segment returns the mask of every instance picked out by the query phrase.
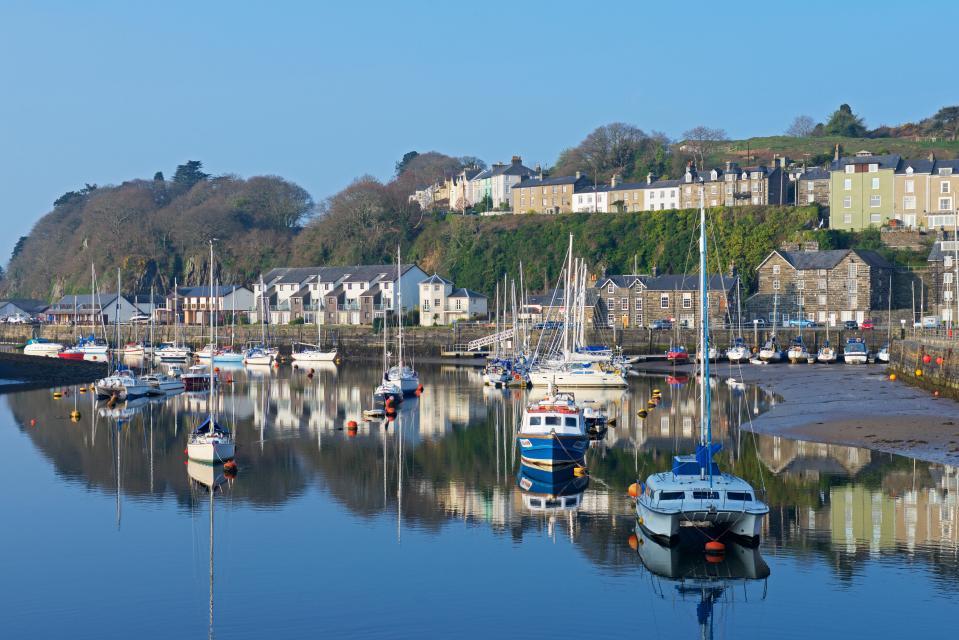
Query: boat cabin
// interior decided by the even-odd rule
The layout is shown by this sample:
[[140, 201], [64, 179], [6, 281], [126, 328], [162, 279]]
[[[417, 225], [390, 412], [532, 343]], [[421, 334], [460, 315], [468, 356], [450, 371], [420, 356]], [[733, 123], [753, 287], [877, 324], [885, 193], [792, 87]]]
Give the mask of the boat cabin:
[[529, 405], [525, 413], [521, 433], [529, 435], [546, 435], [552, 433], [559, 435], [584, 435], [586, 431], [582, 409], [577, 406], [572, 394], [561, 393], [554, 396], [545, 398], [539, 402]]

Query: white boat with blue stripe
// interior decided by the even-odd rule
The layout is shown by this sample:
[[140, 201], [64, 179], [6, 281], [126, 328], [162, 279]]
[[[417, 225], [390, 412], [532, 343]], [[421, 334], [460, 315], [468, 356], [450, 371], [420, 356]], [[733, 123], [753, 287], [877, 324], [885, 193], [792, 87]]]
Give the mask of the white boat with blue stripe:
[[590, 442], [582, 407], [578, 406], [572, 394], [566, 393], [549, 394], [544, 398], [527, 406], [517, 438], [521, 453], [521, 463], [535, 467], [551, 469], [556, 466], [580, 462], [584, 457]]

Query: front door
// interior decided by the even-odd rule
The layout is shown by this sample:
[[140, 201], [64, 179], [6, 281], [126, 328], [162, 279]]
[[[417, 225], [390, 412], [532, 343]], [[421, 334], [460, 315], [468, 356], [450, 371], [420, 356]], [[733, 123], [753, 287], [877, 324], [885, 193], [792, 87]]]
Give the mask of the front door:
[[856, 321], [861, 324], [864, 320], [865, 316], [863, 311], [857, 311], [856, 314]]

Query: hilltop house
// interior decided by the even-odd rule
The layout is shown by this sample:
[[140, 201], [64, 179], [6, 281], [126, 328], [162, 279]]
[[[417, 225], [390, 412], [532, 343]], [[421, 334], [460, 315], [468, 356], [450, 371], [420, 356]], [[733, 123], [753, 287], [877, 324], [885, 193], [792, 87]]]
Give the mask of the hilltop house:
[[465, 320], [486, 319], [488, 312], [488, 301], [485, 295], [463, 288], [456, 288], [452, 282], [435, 274], [419, 283], [419, 304], [420, 326], [427, 326], [446, 325], [458, 320]]

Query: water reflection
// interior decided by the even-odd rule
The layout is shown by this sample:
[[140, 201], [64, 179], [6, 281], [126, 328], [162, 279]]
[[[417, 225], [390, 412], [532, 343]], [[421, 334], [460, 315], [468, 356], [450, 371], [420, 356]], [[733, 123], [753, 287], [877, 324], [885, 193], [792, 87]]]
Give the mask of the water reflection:
[[[484, 388], [478, 370], [461, 367], [419, 365], [426, 393], [402, 403], [395, 420], [364, 422], [361, 417], [380, 374], [375, 366], [314, 367], [314, 376], [287, 368], [222, 368], [218, 413], [237, 435], [237, 457], [243, 482], [205, 481], [189, 464], [184, 474], [186, 435], [207, 410], [205, 396], [185, 394], [109, 408], [71, 387], [59, 401], [43, 390], [5, 396], [14, 422], [39, 454], [66, 482], [115, 498], [116, 520], [147, 505], [172, 503], [191, 515], [198, 507], [201, 486], [228, 493], [231, 510], [295, 510], [303, 497], [315, 502], [318, 494], [337, 508], [336, 516], [373, 524], [388, 520], [394, 532], [379, 542], [406, 546], [421, 535], [436, 539], [457, 523], [480, 526], [494, 537], [536, 546], [538, 540], [567, 540], [599, 575], [627, 577], [646, 570], [661, 578], [675, 578], [672, 567], [702, 560], [701, 549], [686, 559], [670, 549], [657, 556], [643, 543], [636, 554], [628, 542], [636, 524], [624, 490], [637, 478], [666, 466], [673, 453], [691, 450], [698, 436], [695, 385], [661, 377], [633, 379], [628, 390], [576, 394], [603, 404], [617, 424], [587, 454], [588, 477], [539, 476], [520, 466], [514, 439], [527, 391]], [[864, 581], [868, 563], [903, 559], [923, 565], [954, 589], [959, 583], [959, 474], [954, 466], [925, 463], [862, 449], [758, 436], [741, 427], [778, 400], [758, 389], [714, 380], [714, 438], [724, 442], [720, 465], [765, 490], [771, 512], [764, 526], [762, 556], [816, 562], [822, 571], [845, 581]], [[761, 556], [729, 555], [725, 567], [749, 581], [763, 571], [738, 571], [739, 564], [765, 566]], [[695, 596], [703, 607], [719, 603], [714, 586], [680, 595]], [[654, 389], [662, 390], [662, 401], [640, 418]]]

